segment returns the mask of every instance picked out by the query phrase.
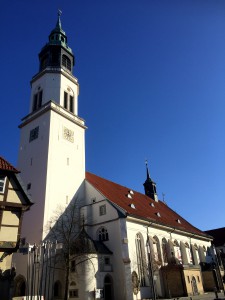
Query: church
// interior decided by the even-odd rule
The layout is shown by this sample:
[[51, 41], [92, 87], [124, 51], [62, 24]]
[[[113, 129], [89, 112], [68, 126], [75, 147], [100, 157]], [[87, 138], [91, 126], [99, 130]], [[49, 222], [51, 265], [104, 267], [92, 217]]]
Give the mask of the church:
[[[14, 285], [14, 297], [29, 295], [43, 296], [45, 300], [52, 299], [65, 299], [64, 290], [70, 299], [91, 299], [120, 300], [168, 298], [200, 294], [214, 289], [216, 284], [214, 271], [203, 266], [209, 266], [212, 259], [211, 246], [212, 237], [195, 227], [158, 199], [156, 185], [152, 179], [147, 164], [143, 194], [100, 177], [85, 170], [85, 122], [78, 114], [79, 83], [73, 72], [75, 57], [72, 50], [68, 45], [67, 36], [62, 26], [59, 14], [56, 25], [50, 33], [48, 40], [39, 53], [39, 70], [31, 80], [31, 94], [28, 115], [23, 118], [20, 126], [20, 139], [18, 168], [28, 193], [31, 195], [34, 204], [24, 217], [21, 236], [27, 240], [20, 248], [28, 247], [28, 254], [17, 253], [12, 261], [16, 268], [16, 275]], [[60, 206], [65, 217], [67, 210], [74, 202], [76, 207], [76, 219], [74, 238], [71, 244], [74, 250], [69, 249], [66, 269], [60, 268], [55, 261], [65, 245], [65, 240], [56, 237], [52, 240], [51, 234], [64, 217], [58, 215], [59, 221], [53, 217]], [[85, 259], [80, 263], [81, 256], [75, 254], [80, 252]], [[36, 267], [29, 271], [31, 265]]]

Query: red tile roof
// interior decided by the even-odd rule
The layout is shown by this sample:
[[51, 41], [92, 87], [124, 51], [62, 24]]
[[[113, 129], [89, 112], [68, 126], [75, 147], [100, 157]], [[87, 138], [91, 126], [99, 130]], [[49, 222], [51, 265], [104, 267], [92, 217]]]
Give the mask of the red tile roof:
[[15, 173], [19, 173], [20, 172], [7, 161], [3, 158], [0, 156], [0, 170], [9, 171], [11, 171]]
[[[133, 191], [132, 199], [126, 197], [131, 189], [120, 185], [100, 177], [86, 171], [86, 180], [92, 185], [109, 200], [126, 211], [128, 215], [147, 220], [159, 224], [167, 226], [181, 230], [208, 237], [208, 235], [200, 230], [193, 226], [179, 215], [160, 200], [157, 202], [147, 196], [136, 191]], [[135, 209], [131, 207], [131, 203], [134, 205]], [[156, 216], [159, 212], [160, 217]], [[153, 202], [154, 206], [151, 206]]]

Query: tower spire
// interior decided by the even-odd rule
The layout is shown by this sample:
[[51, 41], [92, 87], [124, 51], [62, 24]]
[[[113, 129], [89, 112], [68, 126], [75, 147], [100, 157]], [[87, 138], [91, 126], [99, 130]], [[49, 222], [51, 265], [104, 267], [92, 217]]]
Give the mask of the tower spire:
[[61, 29], [61, 21], [60, 17], [62, 13], [62, 11], [58, 9], [58, 17], [56, 25], [56, 28]]
[[156, 201], [158, 201], [158, 198], [156, 188], [156, 184], [150, 177], [150, 175], [148, 166], [148, 162], [147, 160], [145, 161], [146, 167], [147, 176], [146, 180], [143, 185], [144, 185], [145, 192], [145, 196], [146, 195]]
[[146, 159], [145, 161], [147, 174], [147, 180], [151, 179], [150, 178], [148, 166], [148, 160]]

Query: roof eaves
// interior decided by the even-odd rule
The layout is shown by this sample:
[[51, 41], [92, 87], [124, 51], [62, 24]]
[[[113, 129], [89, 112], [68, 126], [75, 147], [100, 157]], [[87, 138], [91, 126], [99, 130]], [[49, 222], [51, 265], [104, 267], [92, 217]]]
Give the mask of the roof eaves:
[[168, 230], [172, 230], [172, 232], [176, 232], [185, 233], [193, 237], [195, 236], [207, 238], [207, 239], [212, 240], [213, 238], [213, 237], [209, 235], [202, 233], [204, 234], [197, 233], [190, 231], [189, 231], [185, 229], [181, 229], [177, 227], [173, 227], [169, 225], [150, 218], [146, 218], [138, 216], [139, 215], [132, 214], [128, 214], [128, 220], [130, 217], [131, 221], [133, 219], [142, 221], [146, 222], [146, 226], [147, 224], [148, 226], [153, 224], [157, 227], [163, 228]]

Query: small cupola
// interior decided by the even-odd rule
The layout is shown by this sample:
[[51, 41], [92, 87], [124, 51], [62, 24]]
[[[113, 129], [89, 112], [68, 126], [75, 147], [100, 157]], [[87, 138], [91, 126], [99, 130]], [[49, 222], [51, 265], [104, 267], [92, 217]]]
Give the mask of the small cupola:
[[147, 176], [146, 180], [143, 185], [144, 185], [145, 193], [145, 195], [149, 197], [157, 202], [158, 202], [158, 198], [156, 188], [156, 184], [150, 177], [148, 167], [148, 163], [146, 160], [146, 168]]

